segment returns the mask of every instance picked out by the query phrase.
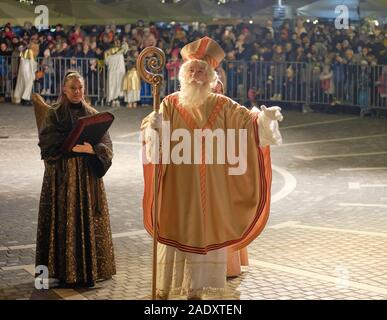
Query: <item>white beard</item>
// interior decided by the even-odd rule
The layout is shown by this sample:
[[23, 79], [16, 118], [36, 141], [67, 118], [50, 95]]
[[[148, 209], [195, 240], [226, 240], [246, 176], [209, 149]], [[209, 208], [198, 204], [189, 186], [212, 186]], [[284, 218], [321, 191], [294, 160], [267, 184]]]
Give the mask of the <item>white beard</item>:
[[179, 100], [183, 107], [188, 109], [192, 109], [196, 107], [199, 107], [204, 104], [204, 103], [212, 91], [209, 83], [201, 83], [193, 79], [189, 79], [188, 81], [181, 82], [181, 89], [179, 93]]

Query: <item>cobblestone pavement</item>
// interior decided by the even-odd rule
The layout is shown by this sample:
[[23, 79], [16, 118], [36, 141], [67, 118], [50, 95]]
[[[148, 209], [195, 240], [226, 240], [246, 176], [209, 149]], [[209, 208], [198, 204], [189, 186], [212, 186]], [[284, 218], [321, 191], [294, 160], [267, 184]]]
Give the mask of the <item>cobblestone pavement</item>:
[[[227, 294], [222, 297], [211, 296], [207, 298], [238, 299], [387, 299], [387, 121], [382, 119], [361, 119], [355, 116], [284, 111], [285, 121], [281, 123], [284, 145], [272, 148], [273, 168], [273, 201], [270, 219], [264, 233], [249, 246], [250, 265], [241, 276], [228, 281]], [[151, 273], [151, 238], [143, 231], [141, 203], [143, 186], [142, 171], [139, 160], [138, 129], [141, 120], [151, 109], [147, 107], [136, 109], [111, 109], [117, 118], [111, 130], [115, 154], [113, 166], [104, 179], [110, 208], [111, 220], [118, 271], [112, 280], [98, 284], [92, 289], [65, 289], [35, 290], [33, 280], [37, 211], [44, 166], [40, 159], [33, 108], [1, 104], [0, 110], [0, 299], [150, 299]]]

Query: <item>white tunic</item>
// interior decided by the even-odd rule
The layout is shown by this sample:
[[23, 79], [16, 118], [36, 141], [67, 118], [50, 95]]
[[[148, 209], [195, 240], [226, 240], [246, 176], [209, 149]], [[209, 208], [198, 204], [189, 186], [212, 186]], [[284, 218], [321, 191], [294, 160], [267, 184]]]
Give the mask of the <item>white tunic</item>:
[[107, 95], [107, 102], [117, 99], [119, 97], [123, 96], [122, 85], [122, 81], [125, 74], [125, 64], [124, 57], [122, 53], [117, 53], [119, 54], [110, 55], [106, 57], [105, 62], [108, 67]]
[[26, 59], [21, 56], [19, 67], [16, 87], [14, 93], [15, 102], [19, 104], [21, 99], [30, 100], [34, 81], [35, 77], [35, 73], [37, 69], [37, 64], [35, 60], [31, 59]]
[[227, 254], [227, 249], [223, 248], [218, 250], [211, 251], [205, 255], [183, 252], [171, 246], [158, 243], [157, 268], [157, 279], [156, 286], [158, 295], [163, 296], [170, 294], [193, 296], [197, 296], [210, 293], [223, 294], [226, 288]]

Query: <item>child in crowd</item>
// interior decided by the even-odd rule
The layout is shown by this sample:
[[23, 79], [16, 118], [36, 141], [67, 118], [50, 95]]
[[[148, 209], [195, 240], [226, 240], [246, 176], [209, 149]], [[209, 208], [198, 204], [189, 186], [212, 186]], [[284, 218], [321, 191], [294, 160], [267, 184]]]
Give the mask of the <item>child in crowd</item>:
[[141, 81], [140, 76], [133, 61], [129, 61], [128, 64], [128, 70], [123, 79], [122, 89], [124, 93], [124, 97], [125, 101], [127, 104], [127, 108], [136, 108], [137, 106], [137, 102], [140, 101], [140, 97]]

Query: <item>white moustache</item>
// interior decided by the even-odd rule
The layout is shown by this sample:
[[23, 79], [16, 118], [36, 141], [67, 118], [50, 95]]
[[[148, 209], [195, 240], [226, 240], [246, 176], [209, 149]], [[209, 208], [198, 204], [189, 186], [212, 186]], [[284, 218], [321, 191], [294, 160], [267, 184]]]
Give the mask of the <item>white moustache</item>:
[[196, 79], [192, 77], [193, 78], [188, 79], [188, 82], [189, 84], [194, 83], [201, 85], [203, 85], [204, 82]]

